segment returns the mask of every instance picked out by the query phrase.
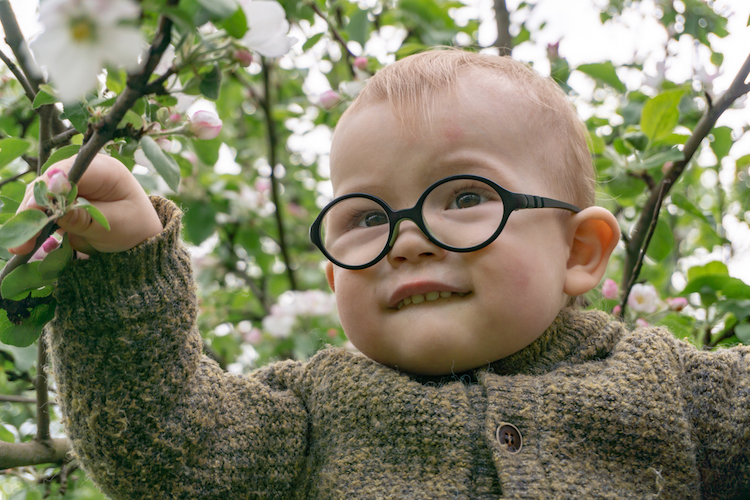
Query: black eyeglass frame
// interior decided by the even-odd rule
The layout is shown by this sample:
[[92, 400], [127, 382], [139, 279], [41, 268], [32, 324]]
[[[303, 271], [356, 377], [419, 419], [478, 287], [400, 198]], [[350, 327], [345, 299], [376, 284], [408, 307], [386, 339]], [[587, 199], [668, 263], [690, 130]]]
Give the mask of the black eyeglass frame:
[[[365, 193], [350, 193], [337, 198], [332, 201], [324, 207], [310, 228], [310, 237], [313, 244], [333, 263], [342, 268], [350, 270], [360, 270], [370, 267], [378, 262], [390, 252], [398, 235], [398, 227], [403, 220], [410, 220], [416, 224], [429, 241], [443, 249], [455, 252], [466, 253], [482, 249], [490, 244], [500, 235], [512, 212], [523, 209], [546, 208], [556, 208], [568, 210], [576, 214], [582, 210], [571, 204], [554, 199], [532, 195], [511, 192], [489, 179], [479, 176], [468, 174], [460, 174], [447, 177], [437, 181], [426, 189], [412, 208], [394, 211], [386, 202], [375, 196]], [[504, 207], [503, 217], [496, 231], [486, 240], [482, 243], [468, 248], [457, 248], [444, 244], [433, 237], [427, 228], [422, 213], [424, 202], [431, 192], [442, 184], [459, 179], [474, 180], [488, 184], [497, 192], [501, 199]], [[343, 200], [355, 197], [361, 197], [374, 201], [384, 209], [389, 221], [389, 235], [387, 243], [379, 255], [366, 264], [353, 266], [342, 263], [331, 256], [325, 248], [320, 236], [320, 230], [324, 216], [334, 205]]]

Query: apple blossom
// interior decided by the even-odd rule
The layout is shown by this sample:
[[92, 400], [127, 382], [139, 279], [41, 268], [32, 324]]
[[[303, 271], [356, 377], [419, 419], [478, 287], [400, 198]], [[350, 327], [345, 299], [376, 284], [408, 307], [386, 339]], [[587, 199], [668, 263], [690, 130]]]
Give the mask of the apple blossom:
[[620, 305], [616, 305], [613, 309], [612, 313], [615, 317], [619, 317], [622, 311], [622, 309]]
[[356, 68], [362, 70], [367, 70], [369, 62], [367, 57], [361, 56], [355, 58], [353, 63], [355, 67]]
[[136, 20], [140, 14], [140, 7], [132, 0], [47, 0], [40, 4], [40, 21], [45, 30], [30, 42], [30, 47], [38, 63], [46, 68], [62, 101], [71, 102], [79, 99], [97, 85], [97, 78], [106, 64], [134, 69], [138, 64], [138, 59], [146, 45], [138, 26], [125, 26], [121, 22]]
[[65, 195], [69, 193], [72, 187], [70, 182], [69, 182], [67, 173], [59, 168], [53, 166], [47, 173], [48, 179], [47, 183], [49, 192], [53, 194], [58, 194]]
[[649, 325], [649, 323], [645, 320], [641, 318], [637, 318], [639, 319], [636, 319], [636, 325], [639, 327], [648, 327]]
[[233, 59], [239, 63], [243, 67], [248, 67], [253, 62], [253, 58], [252, 53], [247, 50], [241, 49], [237, 49], [233, 54]]
[[192, 115], [190, 118], [189, 130], [199, 139], [208, 140], [218, 137], [222, 127], [222, 122], [218, 115], [210, 111], [201, 110]]
[[684, 297], [675, 297], [673, 298], [667, 298], [666, 303], [670, 310], [677, 311], [682, 311], [688, 304], [688, 300]]
[[278, 57], [286, 54], [297, 41], [296, 38], [287, 36], [289, 26], [284, 9], [277, 1], [261, 0], [238, 0], [248, 22], [248, 31], [239, 42], [248, 49], [253, 50], [266, 57]]
[[336, 92], [332, 90], [327, 90], [320, 95], [319, 101], [321, 105], [324, 109], [329, 110], [335, 107], [341, 100], [341, 95]]
[[632, 288], [628, 300], [628, 304], [634, 311], [646, 313], [652, 313], [656, 311], [657, 307], [657, 302], [658, 296], [656, 290], [652, 285], [642, 284], [635, 284]]
[[610, 299], [617, 299], [619, 295], [619, 286], [614, 280], [610, 279], [606, 279], [602, 287], [602, 293], [605, 298]]

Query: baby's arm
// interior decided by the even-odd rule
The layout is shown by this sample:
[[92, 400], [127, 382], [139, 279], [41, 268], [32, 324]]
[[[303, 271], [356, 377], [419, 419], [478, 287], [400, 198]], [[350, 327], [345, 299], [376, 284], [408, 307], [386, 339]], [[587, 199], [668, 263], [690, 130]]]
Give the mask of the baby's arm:
[[687, 344], [676, 341], [678, 354], [682, 362], [687, 413], [693, 424], [693, 440], [696, 445], [696, 463], [702, 478], [702, 498], [750, 498], [750, 345], [712, 352], [699, 351]]
[[[300, 396], [288, 387], [301, 375], [302, 365], [291, 363], [278, 364], [248, 377], [231, 376], [202, 354], [202, 340], [195, 327], [196, 301], [189, 256], [179, 241], [181, 212], [168, 200], [144, 198], [164, 228], [162, 232], [131, 249], [117, 253], [94, 253], [89, 260], [74, 261], [63, 273], [56, 288], [57, 312], [49, 337], [50, 352], [66, 429], [83, 465], [100, 487], [113, 498], [205, 498], [292, 497], [295, 481], [303, 465], [307, 434], [307, 418]], [[119, 224], [143, 225], [143, 218], [131, 217], [123, 206]], [[134, 212], [142, 215], [145, 206]]]

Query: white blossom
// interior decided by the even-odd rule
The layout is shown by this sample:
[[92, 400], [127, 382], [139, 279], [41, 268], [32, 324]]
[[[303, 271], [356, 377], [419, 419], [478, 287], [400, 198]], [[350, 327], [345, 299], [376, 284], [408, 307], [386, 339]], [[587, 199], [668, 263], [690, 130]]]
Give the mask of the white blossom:
[[139, 6], [133, 0], [48, 0], [40, 3], [40, 22], [45, 28], [29, 45], [38, 63], [46, 68], [63, 103], [74, 101], [96, 86], [98, 76], [106, 64], [134, 69], [145, 46], [144, 39], [138, 27], [122, 25], [123, 21], [136, 20], [140, 12]]
[[238, 0], [248, 22], [248, 31], [240, 41], [242, 45], [267, 57], [278, 57], [286, 54], [297, 41], [296, 38], [287, 36], [289, 29], [289, 24], [286, 19], [284, 9], [278, 2], [271, 0]]
[[656, 290], [652, 285], [646, 284], [634, 284], [628, 297], [628, 306], [637, 312], [652, 313], [657, 310], [657, 304], [658, 296]]

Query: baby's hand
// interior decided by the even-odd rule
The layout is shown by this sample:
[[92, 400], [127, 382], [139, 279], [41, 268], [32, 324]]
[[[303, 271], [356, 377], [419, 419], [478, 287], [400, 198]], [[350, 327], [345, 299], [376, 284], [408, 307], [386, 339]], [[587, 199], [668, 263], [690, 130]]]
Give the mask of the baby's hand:
[[[99, 154], [95, 158], [78, 183], [78, 196], [87, 200], [98, 208], [106, 218], [110, 226], [110, 232], [91, 218], [91, 214], [82, 209], [73, 210], [56, 221], [62, 231], [68, 233], [70, 243], [74, 249], [89, 254], [100, 252], [111, 253], [125, 251], [160, 233], [163, 228], [159, 218], [144, 190], [125, 165], [111, 157]], [[34, 201], [33, 183], [28, 186], [17, 212], [32, 208], [41, 209]], [[14, 254], [26, 254], [32, 251], [35, 243], [33, 239], [17, 247], [8, 250]], [[58, 162], [53, 166], [67, 172], [72, 168], [75, 157]], [[51, 171], [52, 166], [34, 182], [42, 180], [50, 184], [46, 173]]]

